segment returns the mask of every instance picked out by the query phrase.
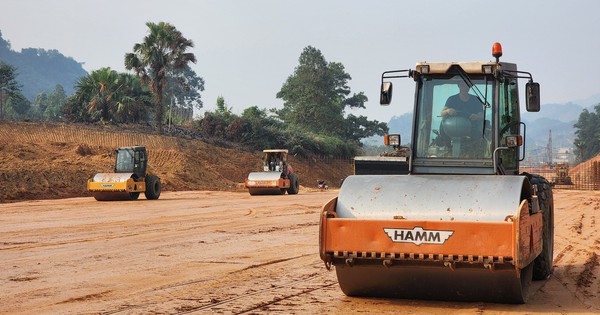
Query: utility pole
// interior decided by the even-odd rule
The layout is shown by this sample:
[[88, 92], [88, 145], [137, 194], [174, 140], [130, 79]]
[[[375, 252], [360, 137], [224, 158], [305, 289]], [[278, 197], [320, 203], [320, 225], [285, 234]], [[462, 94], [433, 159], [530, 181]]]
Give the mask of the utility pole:
[[547, 160], [550, 167], [551, 166], [553, 165], [553, 161], [552, 152], [553, 151], [552, 144], [552, 139], [551, 130], [549, 130], [549, 136], [548, 143], [546, 149]]

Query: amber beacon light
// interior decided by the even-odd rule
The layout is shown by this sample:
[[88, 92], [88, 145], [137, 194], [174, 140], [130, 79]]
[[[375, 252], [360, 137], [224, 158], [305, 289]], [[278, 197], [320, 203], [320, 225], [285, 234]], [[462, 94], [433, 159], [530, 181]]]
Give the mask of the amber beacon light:
[[496, 58], [496, 62], [499, 62], [499, 59], [502, 55], [502, 47], [500, 43], [499, 42], [495, 42], [492, 47], [492, 56]]

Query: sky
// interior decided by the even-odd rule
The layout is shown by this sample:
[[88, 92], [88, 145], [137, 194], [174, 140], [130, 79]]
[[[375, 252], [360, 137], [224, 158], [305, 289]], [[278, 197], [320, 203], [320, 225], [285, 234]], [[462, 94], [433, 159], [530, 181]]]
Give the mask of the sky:
[[169, 22], [195, 43], [192, 51], [198, 60], [192, 67], [205, 81], [205, 91], [201, 93], [204, 107], [198, 114], [214, 109], [217, 97], [222, 96], [234, 113], [241, 114], [246, 107], [281, 108], [284, 101], [275, 97], [288, 77], [293, 74], [302, 50], [309, 45], [320, 50], [328, 62], [341, 62], [352, 78], [348, 83], [353, 93], [364, 92], [368, 98], [365, 109], [353, 109], [346, 112], [385, 122], [394, 116], [413, 111], [414, 82], [405, 79], [394, 82], [394, 98], [391, 106], [380, 106], [378, 100], [382, 71], [413, 68], [417, 61], [490, 61], [492, 43], [501, 42], [504, 53], [500, 61], [517, 63], [520, 70], [531, 72], [535, 81], [541, 84], [541, 104], [564, 103], [586, 99], [600, 94], [600, 35], [600, 0], [567, 1], [519, 0], [492, 1], [472, 0], [395, 1], [319, 0], [288, 1], [276, 0], [171, 0], [167, 1], [145, 0], [3, 0], [0, 4], [0, 30], [15, 52], [25, 48], [55, 49], [81, 63], [88, 72], [104, 67], [125, 72], [124, 56], [147, 35], [146, 22]]

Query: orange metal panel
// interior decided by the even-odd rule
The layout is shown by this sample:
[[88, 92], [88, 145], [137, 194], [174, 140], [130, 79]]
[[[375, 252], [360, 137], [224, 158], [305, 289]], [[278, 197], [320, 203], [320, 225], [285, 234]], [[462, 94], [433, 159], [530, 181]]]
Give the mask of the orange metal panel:
[[[324, 252], [347, 251], [389, 253], [415, 253], [453, 255], [471, 255], [494, 256], [515, 257], [515, 224], [507, 222], [468, 222], [434, 221], [386, 220], [371, 220], [328, 218], [322, 234], [323, 248]], [[447, 240], [443, 241], [444, 236], [438, 236], [438, 232], [450, 234]], [[417, 243], [424, 241], [442, 242], [442, 244]]]
[[276, 180], [251, 180], [255, 183], [253, 185], [249, 185], [249, 179], [245, 179], [245, 187], [248, 188], [275, 188], [273, 187], [282, 188], [289, 188], [290, 186], [290, 180], [288, 179], [284, 179], [280, 178]]
[[[519, 227], [517, 239], [518, 246], [517, 249], [517, 258], [518, 263], [516, 267], [523, 268], [533, 261], [541, 252], [543, 248], [542, 237], [543, 239], [543, 235], [542, 213], [538, 212], [529, 216], [529, 207], [527, 201], [525, 200], [521, 202], [519, 209], [519, 218], [517, 222]], [[534, 198], [534, 203], [538, 200]]]

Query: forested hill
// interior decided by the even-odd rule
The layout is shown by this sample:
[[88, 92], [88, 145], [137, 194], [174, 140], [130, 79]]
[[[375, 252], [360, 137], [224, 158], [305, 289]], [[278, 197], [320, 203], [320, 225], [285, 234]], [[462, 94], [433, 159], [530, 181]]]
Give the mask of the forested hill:
[[21, 93], [31, 101], [40, 93], [44, 91], [49, 92], [53, 91], [56, 85], [61, 84], [68, 96], [74, 93], [74, 86], [80, 77], [87, 75], [81, 64], [70, 57], [66, 57], [56, 50], [47, 50], [39, 48], [26, 48], [18, 52], [12, 50], [9, 42], [3, 38], [0, 30], [0, 60], [15, 67], [17, 74], [16, 80], [22, 85]]

